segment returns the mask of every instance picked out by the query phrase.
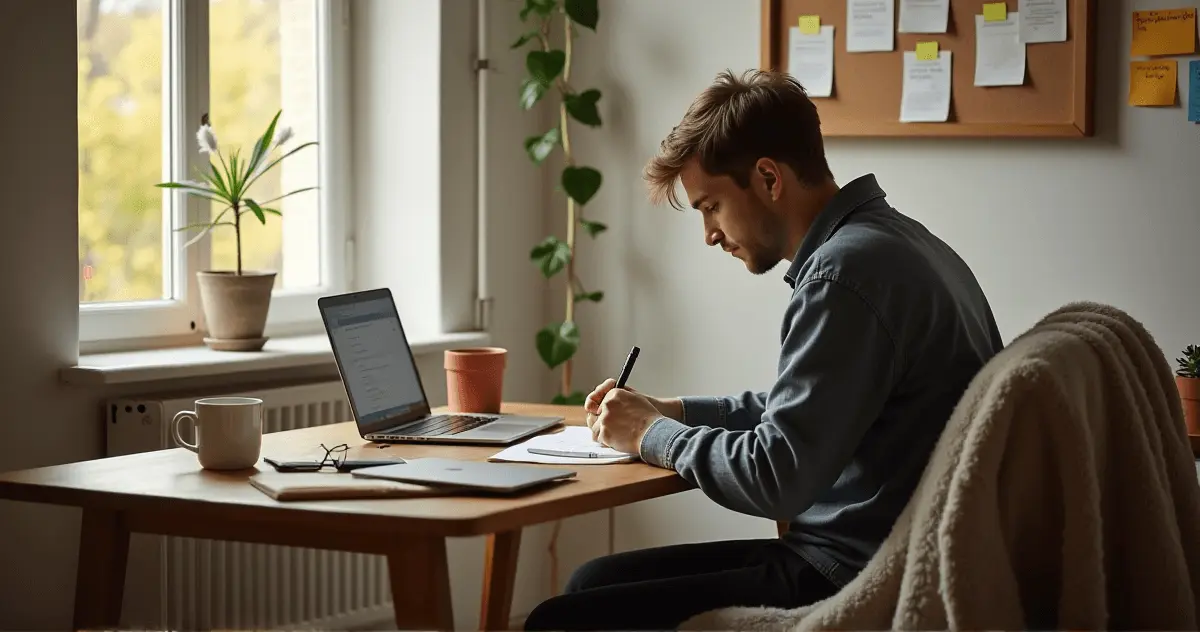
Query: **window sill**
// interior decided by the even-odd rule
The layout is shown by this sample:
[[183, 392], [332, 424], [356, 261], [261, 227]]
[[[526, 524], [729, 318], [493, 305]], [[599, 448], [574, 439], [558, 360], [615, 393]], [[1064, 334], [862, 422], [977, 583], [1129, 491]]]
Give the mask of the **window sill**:
[[[79, 386], [100, 386], [209, 376], [227, 374], [325, 366], [332, 366], [334, 362], [327, 335], [282, 337], [269, 340], [262, 351], [254, 352], [232, 352], [216, 351], [200, 346], [82, 355], [78, 365], [60, 370], [60, 379], [67, 384]], [[485, 332], [445, 333], [409, 341], [415, 355], [436, 353], [453, 348], [487, 344], [490, 336]]]

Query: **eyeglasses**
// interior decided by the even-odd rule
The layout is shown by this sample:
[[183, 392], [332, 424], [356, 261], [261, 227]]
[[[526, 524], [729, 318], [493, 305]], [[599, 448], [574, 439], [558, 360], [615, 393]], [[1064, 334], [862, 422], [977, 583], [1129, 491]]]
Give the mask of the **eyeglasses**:
[[336, 469], [340, 469], [342, 464], [345, 460], [349, 448], [348, 444], [343, 443], [330, 448], [326, 447], [323, 443], [319, 446], [325, 450], [325, 455], [319, 463], [319, 468], [324, 467], [327, 463], [331, 465]]
[[324, 452], [324, 456], [318, 461], [278, 461], [264, 457], [264, 461], [273, 466], [279, 472], [314, 472], [322, 470], [326, 465], [330, 465], [341, 472], [349, 448], [348, 444], [343, 443], [329, 448], [323, 444], [319, 445]]

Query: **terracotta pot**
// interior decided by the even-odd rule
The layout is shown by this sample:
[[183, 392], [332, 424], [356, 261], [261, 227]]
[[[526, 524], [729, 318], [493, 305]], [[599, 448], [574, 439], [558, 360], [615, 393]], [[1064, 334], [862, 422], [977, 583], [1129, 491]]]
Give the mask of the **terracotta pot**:
[[506, 364], [506, 349], [493, 347], [452, 349], [445, 352], [444, 365], [447, 381], [448, 406], [451, 411], [477, 413], [496, 414], [500, 412], [503, 389], [503, 377]]
[[1187, 378], [1176, 375], [1175, 379], [1179, 391], [1187, 429], [1189, 435], [1200, 435], [1200, 378]]
[[202, 271], [197, 273], [201, 300], [209, 336], [203, 340], [211, 348], [221, 350], [246, 351], [256, 351], [261, 349], [267, 340], [263, 335], [269, 309], [276, 272], [243, 272], [242, 276], [232, 272]]

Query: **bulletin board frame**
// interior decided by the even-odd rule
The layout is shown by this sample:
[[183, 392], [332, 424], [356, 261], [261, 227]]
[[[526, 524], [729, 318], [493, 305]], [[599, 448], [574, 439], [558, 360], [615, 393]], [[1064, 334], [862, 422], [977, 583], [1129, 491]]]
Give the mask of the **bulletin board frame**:
[[[787, 35], [801, 13], [821, 15], [822, 24], [834, 24], [834, 91], [830, 98], [815, 98], [825, 137], [971, 137], [1083, 138], [1093, 136], [1096, 0], [1067, 0], [1067, 42], [1027, 44], [1026, 83], [1022, 86], [978, 88], [974, 86], [975, 32], [974, 16], [987, 0], [951, 0], [949, 32], [936, 34], [895, 33], [895, 46], [892, 52], [848, 53], [846, 49], [846, 0], [761, 0], [760, 69], [787, 71]], [[949, 121], [940, 123], [904, 123], [899, 121], [903, 74], [903, 52], [914, 50], [917, 41], [937, 41], [941, 50], [952, 50], [952, 89]], [[1008, 11], [1018, 11], [1018, 0], [1007, 0]], [[895, 14], [898, 26], [899, 0]]]

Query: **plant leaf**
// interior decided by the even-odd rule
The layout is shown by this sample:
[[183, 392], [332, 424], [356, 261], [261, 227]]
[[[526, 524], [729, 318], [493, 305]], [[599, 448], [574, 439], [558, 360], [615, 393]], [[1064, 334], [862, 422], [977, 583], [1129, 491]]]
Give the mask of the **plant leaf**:
[[298, 189], [264, 202], [259, 204], [269, 204], [279, 200], [281, 200], [290, 196], [308, 191], [317, 189], [319, 187], [314, 186], [310, 187], [306, 187]]
[[521, 83], [520, 90], [519, 103], [524, 110], [529, 110], [544, 96], [547, 90], [547, 86], [540, 83], [536, 80], [532, 78], [527, 78]]
[[267, 153], [268, 148], [274, 137], [274, 131], [283, 110], [279, 110], [264, 133], [254, 147], [254, 152], [248, 166], [247, 173], [253, 173], [254, 169], [258, 166]]
[[201, 170], [201, 175], [221, 193], [224, 197], [229, 198], [229, 190], [220, 171], [210, 159], [209, 163], [210, 173], [206, 174]]
[[245, 185], [242, 191], [246, 190], [260, 177], [280, 162], [290, 156], [307, 147], [317, 145], [317, 141], [309, 141], [298, 146], [277, 158], [255, 173], [251, 179]]
[[538, 36], [538, 31], [531, 31], [520, 36], [514, 43], [510, 45], [510, 49], [517, 49], [531, 41], [534, 41]]
[[208, 224], [206, 229], [184, 244], [184, 248], [189, 247], [200, 240], [212, 231], [213, 228], [219, 225], [232, 225], [232, 222], [222, 222], [221, 220], [232, 208], [231, 206], [227, 206], [220, 211], [210, 224]]
[[531, 260], [537, 263], [545, 277], [550, 278], [561, 271], [566, 266], [570, 259], [571, 253], [569, 245], [554, 236], [549, 236], [529, 252]]
[[222, 225], [233, 226], [235, 225], [231, 222], [214, 222], [210, 223], [206, 223], [192, 224], [174, 229], [175, 232], [190, 230], [201, 228], [211, 229], [213, 227]]
[[536, 13], [542, 17], [546, 17], [550, 15], [555, 7], [555, 0], [525, 0], [525, 4], [519, 15], [522, 21], [526, 20], [531, 13]]
[[575, 322], [562, 322], [548, 325], [536, 333], [536, 346], [540, 357], [547, 366], [552, 369], [569, 360], [577, 350], [580, 342], [580, 334]]
[[160, 188], [177, 189], [181, 189], [188, 194], [218, 202], [225, 203], [230, 202], [214, 190], [188, 184], [171, 182], [155, 184], [155, 186]]
[[576, 303], [584, 301], [599, 302], [603, 301], [604, 294], [601, 290], [596, 292], [575, 293], [574, 300]]
[[598, 0], [564, 0], [564, 7], [565, 11], [572, 21], [592, 30], [595, 32], [599, 17], [598, 12]]
[[582, 406], [584, 405], [586, 398], [586, 394], [581, 391], [575, 391], [568, 396], [564, 396], [560, 394], [556, 394], [551, 401], [551, 405], [559, 405]]
[[262, 209], [257, 202], [250, 198], [246, 198], [244, 201], [247, 206], [252, 210], [261, 224], [265, 225], [266, 221], [265, 215]]
[[601, 173], [596, 169], [589, 167], [574, 167], [570, 166], [563, 169], [561, 180], [563, 188], [567, 194], [580, 205], [585, 205], [596, 194], [602, 183]]
[[593, 239], [601, 233], [607, 230], [608, 227], [603, 223], [586, 220], [580, 220], [580, 222], [583, 227]]
[[550, 154], [560, 142], [560, 132], [558, 127], [553, 127], [542, 135], [528, 137], [525, 141], [525, 149], [531, 160], [536, 164], [541, 164]]
[[551, 85], [565, 67], [565, 52], [561, 50], [553, 50], [547, 51], [535, 50], [529, 52], [526, 57], [526, 67], [533, 79], [546, 86]]
[[596, 105], [601, 96], [600, 90], [590, 89], [578, 94], [572, 94], [564, 95], [564, 105], [569, 115], [579, 122], [592, 127], [600, 127], [601, 119]]

